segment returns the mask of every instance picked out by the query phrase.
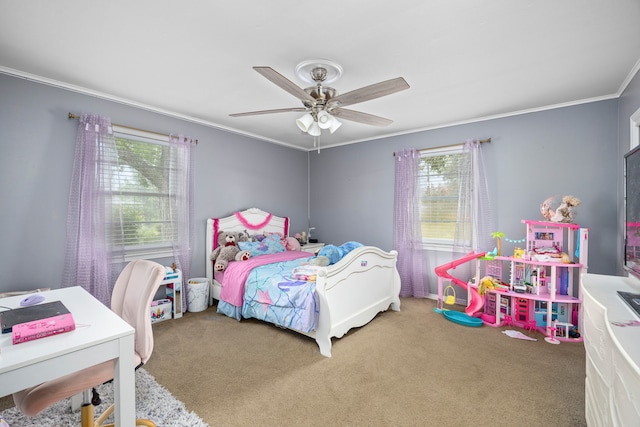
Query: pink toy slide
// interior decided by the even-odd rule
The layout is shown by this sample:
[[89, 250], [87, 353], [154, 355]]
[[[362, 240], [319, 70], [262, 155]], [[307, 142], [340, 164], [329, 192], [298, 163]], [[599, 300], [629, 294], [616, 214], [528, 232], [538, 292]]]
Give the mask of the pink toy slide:
[[[468, 286], [466, 282], [452, 276], [448, 272], [449, 269], [454, 269], [459, 265], [484, 256], [485, 252], [480, 253], [470, 252], [470, 253], [449, 263], [436, 267], [435, 272], [438, 276], [452, 281], [457, 285], [467, 290]], [[478, 316], [484, 307], [484, 297], [480, 295], [476, 289], [470, 288], [471, 300], [468, 304], [465, 310], [465, 313], [470, 316]]]

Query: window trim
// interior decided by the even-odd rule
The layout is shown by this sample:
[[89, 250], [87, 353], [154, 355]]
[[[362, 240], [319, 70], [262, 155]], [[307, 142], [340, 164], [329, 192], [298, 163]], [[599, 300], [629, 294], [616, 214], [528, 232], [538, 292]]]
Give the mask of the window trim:
[[640, 109], [637, 109], [630, 117], [630, 150], [631, 150], [640, 144]]

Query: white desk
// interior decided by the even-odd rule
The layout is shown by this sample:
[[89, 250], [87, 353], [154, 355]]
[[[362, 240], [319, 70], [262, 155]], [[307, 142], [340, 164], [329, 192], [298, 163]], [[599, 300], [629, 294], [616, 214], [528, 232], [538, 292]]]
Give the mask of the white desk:
[[[134, 328], [80, 287], [71, 287], [42, 292], [47, 301], [61, 300], [72, 314], [76, 324], [76, 330], [24, 343], [13, 345], [11, 334], [0, 334], [0, 396], [4, 396], [112, 359], [116, 359], [114, 377], [115, 426], [135, 426], [135, 378], [134, 355]], [[25, 295], [0, 299], [0, 305], [15, 308], [19, 307], [19, 303]]]

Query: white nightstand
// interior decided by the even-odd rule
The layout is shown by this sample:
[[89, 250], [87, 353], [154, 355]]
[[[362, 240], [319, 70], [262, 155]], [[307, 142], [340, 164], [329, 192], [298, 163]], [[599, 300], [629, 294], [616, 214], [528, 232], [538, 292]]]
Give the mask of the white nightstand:
[[309, 252], [315, 254], [326, 244], [323, 243], [308, 243], [304, 245], [301, 245], [301, 251]]

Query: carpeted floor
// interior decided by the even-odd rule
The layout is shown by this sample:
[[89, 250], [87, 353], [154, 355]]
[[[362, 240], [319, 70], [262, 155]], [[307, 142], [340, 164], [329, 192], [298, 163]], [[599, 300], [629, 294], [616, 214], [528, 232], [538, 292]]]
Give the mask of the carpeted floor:
[[[168, 390], [157, 383], [153, 377], [141, 367], [136, 373], [136, 403], [137, 417], [153, 420], [158, 427], [207, 427], [208, 425], [194, 413], [186, 409], [183, 403], [174, 398]], [[56, 404], [42, 412], [36, 417], [28, 418], [14, 407], [0, 411], [1, 415], [11, 427], [76, 427], [81, 425], [80, 411], [71, 412], [69, 398]], [[113, 403], [113, 389], [112, 384], [106, 384], [97, 388], [103, 403], [95, 408], [96, 417]], [[109, 417], [107, 421], [113, 422], [113, 417]]]
[[500, 332], [507, 328], [466, 327], [448, 321], [434, 311], [434, 300], [402, 299], [401, 312], [383, 312], [369, 324], [333, 341], [332, 358], [322, 357], [313, 339], [264, 323], [251, 320], [236, 321], [217, 314], [214, 306], [200, 313], [186, 313], [184, 317], [154, 325], [155, 351], [146, 368], [179, 399], [211, 425], [222, 426], [260, 425], [265, 426], [418, 426], [427, 425], [450, 426], [584, 426], [584, 397], [585, 353], [582, 343], [547, 344], [540, 333], [531, 334], [537, 341], [517, 340]]
[[[547, 344], [540, 333], [531, 334], [537, 341], [517, 340], [500, 333], [507, 328], [466, 327], [451, 322], [433, 311], [435, 301], [409, 298], [402, 300], [401, 312], [381, 312], [371, 323], [351, 331], [341, 339], [333, 339], [332, 358], [322, 357], [313, 339], [262, 322], [250, 320], [236, 321], [216, 313], [214, 306], [200, 313], [187, 313], [181, 318], [154, 324], [155, 350], [145, 369], [176, 398], [212, 426], [437, 426], [573, 426], [585, 426], [584, 404], [585, 353], [582, 343]], [[152, 396], [141, 399], [160, 408], [164, 408], [165, 400]], [[0, 411], [12, 404], [10, 397], [0, 399]], [[10, 426], [58, 424], [24, 424], [14, 421]]]

